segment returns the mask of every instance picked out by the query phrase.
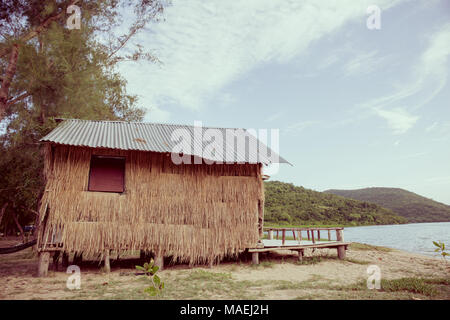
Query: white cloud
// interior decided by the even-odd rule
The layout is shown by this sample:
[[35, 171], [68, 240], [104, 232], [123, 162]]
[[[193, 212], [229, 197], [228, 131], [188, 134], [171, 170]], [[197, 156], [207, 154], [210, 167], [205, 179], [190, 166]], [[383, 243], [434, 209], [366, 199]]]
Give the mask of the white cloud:
[[374, 110], [377, 115], [387, 120], [388, 124], [391, 128], [395, 134], [402, 134], [409, 130], [417, 121], [420, 117], [409, 114], [405, 109], [399, 108], [395, 108], [391, 110], [375, 109]]
[[[129, 80], [131, 86], [139, 87], [139, 92], [149, 104], [159, 107], [169, 104], [186, 107], [195, 110], [201, 109], [207, 100], [229, 84], [262, 63], [271, 62], [286, 63], [299, 55], [314, 41], [337, 30], [347, 22], [361, 20], [361, 28], [365, 28], [366, 7], [374, 1], [369, 0], [359, 1], [350, 0], [332, 1], [296, 1], [292, 0], [278, 1], [269, 0], [211, 1], [191, 0], [193, 1], [173, 1], [173, 6], [166, 9], [165, 21], [152, 26], [152, 32], [141, 36], [141, 44], [153, 49], [163, 65], [159, 67], [150, 65], [129, 67], [122, 70]], [[378, 0], [377, 3], [385, 9], [401, 1]]]
[[145, 118], [146, 121], [155, 122], [160, 122], [164, 123], [169, 121], [170, 117], [170, 112], [160, 109], [161, 108], [154, 106], [152, 106], [147, 109], [148, 110], [146, 115]]
[[305, 121], [301, 121], [290, 125], [284, 129], [282, 130], [286, 133], [292, 134], [296, 134], [319, 123], [319, 121], [309, 120]]
[[268, 115], [265, 121], [268, 122], [272, 122], [279, 119], [283, 116], [284, 116], [284, 112], [275, 112], [277, 113], [273, 113], [269, 115]]
[[396, 92], [370, 101], [362, 105], [362, 106], [375, 111], [376, 114], [386, 119], [389, 125], [396, 134], [404, 133], [414, 125], [419, 118], [416, 116], [412, 116], [406, 109], [397, 107], [399, 103], [406, 104], [405, 99], [414, 98], [414, 102], [410, 103], [409, 109], [414, 110], [424, 106], [446, 87], [449, 68], [448, 63], [450, 52], [450, 23], [448, 23], [430, 36], [428, 46], [422, 54], [413, 68], [412, 81], [402, 84]]
[[373, 72], [380, 68], [386, 61], [388, 57], [380, 57], [377, 51], [373, 51], [368, 53], [361, 53], [356, 55], [352, 58], [343, 66], [344, 76], [351, 76], [364, 74], [368, 74]]

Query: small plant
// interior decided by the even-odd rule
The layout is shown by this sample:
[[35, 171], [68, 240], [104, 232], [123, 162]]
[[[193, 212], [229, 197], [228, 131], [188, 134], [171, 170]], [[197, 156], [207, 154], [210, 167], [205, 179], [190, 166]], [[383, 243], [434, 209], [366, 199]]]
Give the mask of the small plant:
[[152, 258], [149, 263], [146, 263], [142, 266], [136, 266], [136, 269], [144, 272], [146, 276], [148, 276], [151, 281], [152, 285], [143, 290], [151, 296], [156, 296], [161, 293], [161, 292], [164, 288], [164, 282], [161, 281], [160, 277], [156, 274], [159, 269], [159, 267], [154, 264], [154, 260]]
[[446, 256], [450, 255], [450, 254], [446, 252], [445, 243], [440, 241], [436, 242], [437, 241], [433, 241], [433, 244], [437, 247], [434, 251], [439, 253], [445, 261], [446, 257]]

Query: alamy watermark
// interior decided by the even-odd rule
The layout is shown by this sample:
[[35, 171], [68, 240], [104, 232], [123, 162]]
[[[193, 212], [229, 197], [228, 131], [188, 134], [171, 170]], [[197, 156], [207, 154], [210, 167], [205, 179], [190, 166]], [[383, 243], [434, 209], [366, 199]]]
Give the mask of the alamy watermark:
[[77, 30], [81, 29], [81, 8], [76, 5], [71, 5], [67, 7], [66, 13], [71, 15], [67, 18], [66, 23], [66, 25], [69, 30], [72, 30], [77, 29]]
[[369, 30], [380, 30], [381, 28], [381, 8], [376, 5], [371, 5], [367, 7], [366, 12], [369, 15], [366, 21], [366, 25]]
[[81, 289], [81, 271], [79, 266], [75, 265], [69, 265], [66, 272], [67, 273], [71, 275], [68, 278], [66, 283], [66, 287], [70, 290], [77, 290]]
[[369, 276], [367, 279], [367, 288], [370, 290], [377, 289], [377, 290], [381, 289], [381, 270], [378, 265], [369, 265], [366, 271]]
[[[239, 164], [248, 163], [270, 163], [270, 173], [274, 174], [278, 172], [279, 162], [279, 129], [232, 129], [204, 128], [201, 121], [194, 121], [194, 127], [183, 127], [174, 130], [171, 135], [171, 140], [174, 144], [172, 148], [171, 157], [173, 163], [177, 165], [182, 164], [231, 164], [235, 163]], [[270, 133], [270, 149], [268, 141]]]

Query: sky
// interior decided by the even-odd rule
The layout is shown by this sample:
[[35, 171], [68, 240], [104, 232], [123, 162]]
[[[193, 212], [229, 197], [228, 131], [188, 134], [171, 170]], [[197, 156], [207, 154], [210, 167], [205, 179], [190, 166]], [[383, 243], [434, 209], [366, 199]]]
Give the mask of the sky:
[[[122, 64], [119, 71], [127, 79], [129, 92], [139, 96], [141, 106], [147, 110], [145, 121], [194, 125], [194, 121], [202, 121], [203, 126], [263, 129], [279, 129], [279, 153], [294, 166], [282, 165], [271, 180], [279, 180], [319, 191], [330, 189], [353, 189], [369, 187], [395, 187], [402, 188], [450, 205], [450, 1], [388, 0], [291, 1], [255, 0], [229, 1], [173, 0], [165, 12], [163, 21], [153, 24], [135, 39], [159, 58], [160, 64], [144, 62]], [[368, 28], [366, 20], [373, 21], [374, 11], [368, 9], [372, 4], [380, 9], [379, 29]]]

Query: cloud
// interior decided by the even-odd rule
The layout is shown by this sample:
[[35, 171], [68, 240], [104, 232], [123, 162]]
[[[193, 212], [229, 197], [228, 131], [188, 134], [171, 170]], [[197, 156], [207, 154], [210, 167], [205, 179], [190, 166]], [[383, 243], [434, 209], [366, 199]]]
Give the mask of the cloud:
[[301, 121], [290, 125], [284, 129], [283, 128], [284, 133], [293, 134], [297, 134], [307, 128], [309, 128], [319, 123], [319, 121], [309, 120], [305, 121]]
[[377, 115], [387, 120], [388, 124], [392, 129], [394, 134], [402, 134], [409, 130], [417, 121], [420, 117], [409, 114], [406, 110], [400, 108], [396, 108], [391, 110], [375, 109], [374, 110]]
[[[201, 110], [209, 99], [214, 96], [226, 86], [262, 64], [270, 62], [286, 63], [299, 56], [315, 41], [336, 31], [350, 21], [365, 20], [367, 6], [373, 2], [369, 0], [360, 1], [344, 0], [337, 2], [287, 0], [283, 1], [264, 0], [226, 1], [219, 0], [211, 1], [192, 0], [190, 1], [173, 1], [173, 6], [167, 8], [164, 21], [151, 27], [153, 32], [140, 35], [139, 42], [149, 48], [154, 49], [156, 55], [164, 63], [160, 67], [151, 65], [130, 67], [122, 70], [129, 80], [130, 86], [138, 86], [140, 94], [144, 96], [148, 103], [161, 108], [166, 105], [182, 106], [194, 110]], [[378, 4], [386, 9], [401, 1], [378, 0]]]
[[387, 61], [387, 57], [379, 57], [377, 51], [373, 51], [368, 53], [361, 53], [356, 55], [351, 59], [343, 66], [344, 76], [351, 76], [365, 74], [369, 74], [378, 69]]
[[148, 111], [145, 117], [146, 122], [147, 121], [164, 123], [169, 121], [170, 117], [170, 112], [161, 109], [155, 106], [151, 106], [153, 107], [148, 108]]
[[397, 91], [391, 94], [380, 97], [363, 104], [362, 107], [375, 111], [375, 114], [382, 117], [387, 120], [389, 125], [393, 130], [395, 134], [406, 133], [417, 121], [419, 116], [413, 116], [404, 108], [398, 108], [398, 103], [406, 104], [406, 99], [414, 98], [413, 102], [408, 103], [410, 110], [416, 110], [424, 106], [446, 87], [449, 68], [448, 63], [450, 52], [450, 22], [428, 36], [428, 45], [412, 69], [412, 81], [402, 84]]
[[275, 112], [277, 113], [273, 113], [269, 115], [268, 115], [265, 121], [266, 122], [272, 122], [279, 119], [283, 116], [284, 116], [284, 112]]

